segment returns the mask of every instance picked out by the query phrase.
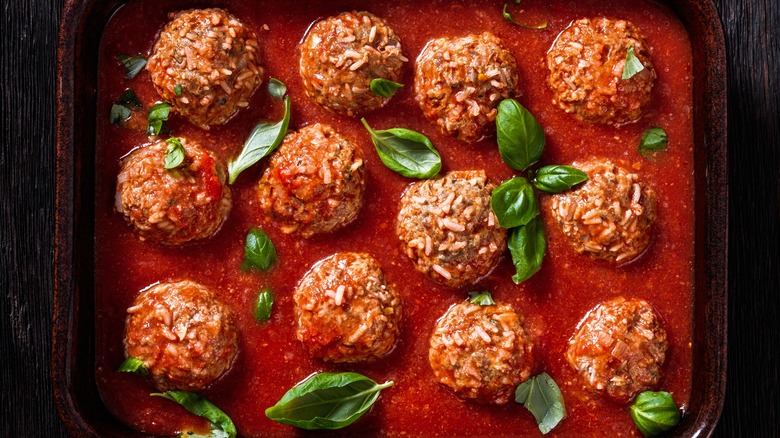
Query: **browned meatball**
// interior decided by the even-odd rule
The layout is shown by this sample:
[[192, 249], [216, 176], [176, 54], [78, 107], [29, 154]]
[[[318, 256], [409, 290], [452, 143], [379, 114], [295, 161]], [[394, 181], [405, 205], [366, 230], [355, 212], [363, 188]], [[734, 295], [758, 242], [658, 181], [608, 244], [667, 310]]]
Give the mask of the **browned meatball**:
[[279, 149], [272, 155], [259, 183], [260, 205], [266, 215], [276, 221], [284, 233], [297, 233], [305, 237], [332, 231], [343, 227], [355, 218], [362, 204], [365, 185], [365, 167], [360, 150], [350, 141], [336, 132], [329, 125], [315, 124], [287, 134]]
[[500, 40], [491, 33], [455, 38], [440, 38], [429, 42], [417, 60], [415, 74], [415, 88], [416, 98], [425, 115], [438, 124], [442, 132], [467, 142], [474, 142], [495, 132], [494, 122], [497, 114], [497, 105], [504, 99], [514, 96], [518, 82], [518, 75], [515, 58], [501, 44]]
[[380, 78], [398, 82], [403, 64], [408, 59], [403, 56], [400, 39], [384, 20], [370, 13], [352, 11], [324, 19], [313, 25], [300, 47], [301, 53], [299, 71], [307, 93], [317, 104], [337, 113], [350, 116], [381, 107], [389, 100], [373, 93], [369, 87], [371, 80]]
[[163, 391], [176, 390], [196, 391], [206, 388], [224, 374], [231, 367], [238, 350], [237, 333], [232, 314], [226, 306], [217, 300], [207, 287], [191, 281], [183, 281], [172, 283], [159, 283], [141, 292], [127, 312], [124, 346], [126, 355], [143, 361], [148, 370], [154, 386]]
[[667, 345], [667, 338], [658, 316], [651, 306], [644, 300], [619, 297], [601, 304], [589, 312], [578, 328], [577, 332], [570, 341], [565, 357], [574, 370], [579, 374], [581, 382], [589, 389], [619, 402], [626, 403], [632, 400], [637, 393], [654, 388], [661, 378], [661, 368], [664, 362]]
[[311, 356], [330, 362], [358, 362], [371, 361], [386, 356], [394, 348], [399, 333], [402, 310], [400, 298], [386, 281], [378, 262], [369, 255], [360, 253], [337, 253], [315, 264], [299, 283], [293, 295], [297, 325], [297, 337]]
[[[656, 75], [650, 58], [649, 49], [639, 28], [627, 21], [604, 18], [588, 19], [584, 18], [574, 22], [561, 33], [547, 55], [547, 64], [550, 71], [548, 82], [555, 95], [554, 101], [559, 107], [583, 121], [615, 125], [620, 125], [638, 120], [651, 99], [651, 92]], [[629, 79], [623, 80], [622, 75], [629, 47], [633, 47], [634, 54], [645, 68]]]
[[123, 214], [126, 222], [134, 228], [141, 240], [146, 240], [165, 245], [178, 245], [211, 237], [219, 230], [230, 212], [233, 194], [225, 183], [225, 167], [207, 151], [194, 142], [179, 138], [186, 152], [183, 164], [175, 169], [164, 169], [168, 144], [162, 140], [150, 145], [136, 149], [122, 161], [116, 191], [116, 209]]
[[249, 99], [261, 83], [263, 74], [257, 38], [253, 32], [232, 15], [221, 9], [193, 9], [172, 14], [171, 21], [167, 23], [155, 44], [147, 65], [156, 89], [164, 101], [171, 103], [173, 109], [203, 129], [226, 122], [241, 108], [247, 107]]
[[588, 174], [589, 180], [576, 189], [552, 196], [551, 212], [561, 229], [577, 252], [618, 264], [628, 263], [642, 254], [650, 243], [652, 226], [656, 218], [655, 206], [656, 200], [654, 191], [641, 182], [637, 174], [632, 173], [608, 160], [594, 160], [571, 164]]
[[458, 397], [490, 404], [505, 404], [511, 400], [518, 384], [529, 378], [533, 364], [532, 353], [532, 344], [527, 337], [522, 325], [524, 320], [508, 305], [479, 306], [465, 301], [451, 307], [438, 321], [434, 332], [430, 339], [429, 361], [437, 381], [451, 389]]
[[506, 229], [500, 227], [490, 207], [490, 198], [494, 185], [488, 181], [484, 171], [453, 171], [439, 178], [417, 182], [409, 185], [401, 198], [396, 228], [396, 232], [403, 245], [403, 250], [415, 264], [417, 270], [427, 275], [432, 281], [452, 287], [460, 287], [470, 285], [489, 273], [499, 260], [505, 248], [507, 235]]

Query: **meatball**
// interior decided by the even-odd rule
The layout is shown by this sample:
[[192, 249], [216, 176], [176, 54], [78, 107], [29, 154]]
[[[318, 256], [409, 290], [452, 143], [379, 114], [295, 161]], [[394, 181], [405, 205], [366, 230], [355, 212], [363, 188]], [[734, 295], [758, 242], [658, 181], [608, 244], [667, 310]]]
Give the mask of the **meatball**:
[[[562, 109], [583, 121], [605, 124], [620, 125], [638, 120], [651, 99], [651, 92], [656, 75], [649, 54], [649, 49], [639, 28], [627, 21], [602, 18], [589, 19], [585, 18], [574, 22], [560, 34], [547, 55], [547, 64], [550, 71], [548, 82], [555, 96], [553, 101]], [[645, 68], [629, 79], [623, 80], [622, 75], [629, 47], [633, 47], [634, 54]]]
[[417, 60], [415, 74], [415, 97], [426, 116], [438, 124], [442, 132], [466, 142], [474, 142], [493, 133], [498, 104], [504, 99], [513, 96], [519, 81], [515, 58], [502, 46], [500, 40], [491, 33], [456, 38], [440, 38], [429, 42]]
[[403, 56], [400, 39], [384, 20], [368, 12], [345, 12], [337, 16], [326, 18], [313, 25], [300, 47], [301, 53], [299, 71], [308, 96], [318, 104], [334, 112], [349, 116], [381, 107], [389, 100], [373, 93], [369, 87], [371, 80], [380, 78], [396, 82], [400, 79], [402, 64], [408, 60]]
[[173, 109], [201, 128], [208, 129], [210, 125], [224, 124], [241, 108], [247, 107], [249, 99], [262, 82], [263, 71], [257, 38], [253, 32], [232, 15], [221, 9], [194, 9], [175, 13], [166, 25], [155, 44], [147, 65], [154, 85], [163, 100], [170, 103]]
[[172, 169], [164, 169], [168, 143], [161, 141], [136, 149], [123, 159], [118, 177], [116, 196], [116, 209], [123, 214], [126, 222], [134, 228], [140, 239], [171, 246], [208, 238], [217, 233], [229, 214], [232, 203], [232, 194], [226, 183], [225, 167], [207, 151], [192, 141], [180, 138], [185, 150], [185, 159], [179, 167]]
[[657, 385], [661, 377], [661, 368], [664, 362], [667, 345], [667, 338], [658, 316], [651, 306], [644, 300], [619, 297], [602, 304], [591, 310], [580, 324], [576, 333], [570, 341], [566, 356], [567, 361], [578, 374], [582, 382], [588, 389], [622, 403], [626, 403], [632, 400], [636, 394], [651, 389]]
[[458, 397], [489, 404], [505, 404], [511, 400], [518, 384], [529, 378], [533, 362], [532, 355], [532, 346], [522, 326], [523, 318], [507, 305], [481, 306], [465, 302], [451, 306], [448, 310], [438, 321], [430, 340], [429, 361], [437, 381], [451, 389]]
[[259, 183], [260, 206], [267, 216], [276, 221], [284, 233], [297, 233], [305, 237], [336, 230], [346, 225], [355, 218], [362, 204], [365, 187], [365, 167], [360, 150], [350, 141], [336, 132], [329, 125], [315, 124], [287, 134], [279, 149], [272, 155]]
[[396, 230], [404, 251], [414, 263], [417, 270], [435, 282], [455, 288], [470, 285], [489, 273], [499, 260], [506, 244], [507, 231], [499, 226], [490, 206], [490, 198], [494, 185], [488, 181], [484, 171], [453, 171], [440, 178], [413, 183], [409, 186], [401, 197]]
[[297, 337], [311, 356], [328, 362], [345, 363], [373, 361], [389, 354], [395, 345], [399, 334], [402, 309], [400, 298], [386, 281], [377, 261], [367, 254], [357, 253], [336, 253], [314, 265], [302, 279], [293, 294], [295, 318], [297, 322]]
[[162, 391], [175, 390], [197, 391], [207, 387], [228, 371], [238, 353], [237, 332], [233, 317], [228, 307], [216, 299], [207, 287], [191, 281], [159, 283], [141, 292], [127, 312], [124, 346], [126, 355], [143, 361], [155, 387]]

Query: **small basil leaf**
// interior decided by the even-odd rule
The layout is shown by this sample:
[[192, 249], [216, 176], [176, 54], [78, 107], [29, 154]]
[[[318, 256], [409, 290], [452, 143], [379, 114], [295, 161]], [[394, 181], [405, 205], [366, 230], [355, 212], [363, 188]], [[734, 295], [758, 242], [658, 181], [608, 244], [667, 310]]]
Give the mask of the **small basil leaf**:
[[[198, 416], [205, 418], [211, 422], [213, 430], [226, 433], [228, 435], [221, 435], [231, 438], [236, 437], [237, 433], [235, 426], [231, 419], [220, 409], [206, 399], [194, 393], [183, 391], [174, 391], [176, 390], [162, 393], [152, 393], [151, 396], [159, 396], [178, 403], [190, 412]], [[212, 437], [216, 436], [220, 436], [212, 433]]]
[[538, 214], [539, 210], [539, 206], [533, 188], [524, 177], [514, 177], [504, 182], [491, 193], [491, 207], [500, 225], [505, 228], [511, 228], [526, 224]]
[[172, 137], [166, 140], [168, 146], [166, 150], [166, 156], [164, 162], [164, 168], [168, 170], [177, 168], [177, 167], [181, 166], [184, 161], [185, 155], [185, 150], [179, 138], [175, 137]]
[[238, 157], [228, 164], [229, 178], [229, 183], [233, 184], [240, 173], [253, 165], [272, 152], [281, 144], [283, 139], [287, 132], [289, 124], [291, 111], [291, 102], [289, 96], [284, 97], [285, 108], [285, 112], [282, 120], [274, 124], [270, 124], [264, 122], [257, 124], [245, 142], [242, 150]]
[[546, 241], [543, 226], [539, 217], [537, 216], [524, 225], [511, 229], [508, 240], [508, 247], [516, 270], [516, 274], [512, 276], [513, 283], [518, 284], [528, 279], [536, 273], [541, 267], [546, 250]]
[[381, 97], [390, 98], [396, 91], [405, 85], [385, 79], [381, 78], [376, 78], [371, 80], [370, 85], [370, 90], [375, 94]]
[[571, 166], [561, 165], [552, 165], [542, 167], [537, 171], [533, 181], [534, 186], [538, 189], [545, 192], [555, 194], [571, 189], [574, 186], [588, 180], [587, 174], [580, 170]]
[[504, 99], [499, 105], [496, 119], [498, 148], [503, 161], [510, 167], [516, 170], [522, 171], [540, 159], [545, 145], [545, 134], [541, 126], [529, 111], [513, 99]]
[[517, 388], [515, 394], [515, 401], [522, 404], [531, 412], [535, 419], [542, 434], [546, 434], [558, 425], [561, 420], [565, 418], [566, 412], [563, 397], [559, 387], [551, 377], [546, 373], [542, 373], [534, 376], [522, 383]]
[[641, 154], [646, 157], [650, 156], [653, 152], [666, 150], [668, 143], [667, 133], [661, 128], [651, 128], [644, 131], [638, 150]]
[[645, 68], [635, 54], [633, 45], [627, 49], [627, 52], [624, 67], [622, 73], [622, 80], [627, 80], [631, 78], [640, 72]]
[[174, 93], [177, 97], [181, 96], [182, 92], [182, 84], [176, 84], [174, 88]]
[[270, 78], [268, 85], [268, 91], [271, 96], [277, 99], [283, 99], [287, 91], [287, 88], [285, 84], [279, 80], [275, 78]]
[[469, 292], [469, 303], [484, 306], [494, 305], [497, 303], [493, 299], [491, 294], [488, 290], [483, 292]]
[[124, 105], [118, 104], [113, 104], [110, 111], [109, 118], [110, 123], [115, 125], [119, 125], [123, 122], [130, 118], [132, 111]]
[[261, 323], [265, 323], [270, 319], [272, 308], [274, 301], [274, 297], [270, 289], [266, 288], [259, 293], [255, 306], [254, 311], [254, 315], [256, 320]]
[[[513, 18], [507, 10], [509, 3], [505, 3], [502, 11], [502, 15], [504, 19], [513, 24], [521, 27], [529, 29], [538, 30], [546, 29], [549, 23], [546, 21], [536, 25], [530, 25], [522, 24], [514, 20]], [[515, 0], [516, 5], [522, 2], [519, 0]]]
[[385, 166], [403, 176], [413, 178], [430, 178], [436, 175], [441, 168], [441, 156], [427, 137], [414, 131], [402, 128], [395, 128], [386, 130], [374, 131], [369, 125], [365, 119], [360, 119], [370, 135], [379, 157]]
[[159, 135], [163, 130], [164, 122], [168, 120], [171, 108], [170, 104], [163, 102], [158, 102], [149, 109], [147, 134], [152, 135]]
[[277, 261], [277, 254], [274, 246], [270, 238], [260, 229], [256, 227], [252, 227], [246, 237], [244, 249], [245, 255], [245, 259], [242, 265], [242, 270], [253, 268], [263, 271], [267, 271]]
[[148, 375], [148, 370], [142, 360], [132, 357], [127, 357], [120, 365], [117, 370], [119, 372], [126, 372], [138, 374], [144, 376]]
[[119, 98], [117, 102], [119, 104], [124, 105], [130, 108], [141, 108], [141, 104], [137, 97], [132, 88], [127, 88]]
[[681, 421], [681, 414], [670, 393], [666, 392], [657, 392], [645, 391], [640, 394], [629, 408], [631, 416], [640, 432], [646, 437], [658, 436], [674, 428]]
[[133, 56], [129, 56], [121, 54], [117, 54], [116, 58], [121, 64], [124, 67], [126, 79], [129, 80], [133, 79], [144, 67], [147, 61], [143, 56], [139, 55]]
[[334, 430], [348, 426], [366, 413], [378, 398], [381, 390], [393, 385], [392, 381], [380, 384], [361, 374], [350, 372], [342, 373], [321, 373], [313, 375], [288, 391], [277, 404], [265, 410], [266, 417], [274, 421], [309, 430], [322, 429]]

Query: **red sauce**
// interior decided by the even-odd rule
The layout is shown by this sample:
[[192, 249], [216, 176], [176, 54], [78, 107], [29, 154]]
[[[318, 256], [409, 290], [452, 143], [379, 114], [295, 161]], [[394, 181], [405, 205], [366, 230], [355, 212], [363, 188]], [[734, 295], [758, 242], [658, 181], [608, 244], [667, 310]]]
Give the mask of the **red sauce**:
[[[147, 107], [159, 100], [146, 70], [127, 82], [114, 54], [148, 54], [169, 12], [194, 6], [181, 0], [140, 0], [119, 9], [105, 30], [100, 48], [96, 193], [96, 375], [104, 403], [122, 422], [145, 432], [171, 434], [203, 421], [168, 400], [148, 396], [154, 389], [141, 377], [114, 371], [124, 358], [122, 343], [126, 310], [140, 290], [155, 282], [188, 279], [210, 286], [235, 313], [240, 333], [240, 352], [231, 372], [202, 394], [230, 415], [242, 436], [291, 435], [299, 431], [268, 420], [263, 413], [293, 385], [317, 371], [358, 371], [378, 381], [395, 381], [365, 417], [341, 432], [364, 436], [368, 433], [423, 436], [540, 435], [534, 420], [521, 405], [483, 406], [461, 401], [435, 382], [428, 361], [428, 339], [437, 318], [466, 294], [435, 285], [416, 272], [398, 244], [393, 228], [399, 197], [410, 181], [382, 166], [359, 120], [330, 114], [307, 99], [298, 72], [297, 45], [313, 20], [348, 10], [365, 8], [359, 1], [265, 2], [219, 1], [216, 5], [226, 8], [258, 33], [266, 72], [286, 83], [293, 103], [292, 130], [311, 122], [327, 123], [362, 147], [367, 161], [366, 202], [355, 222], [340, 232], [306, 240], [283, 234], [262, 219], [255, 188], [264, 164], [246, 170], [232, 187], [235, 205], [222, 231], [205, 243], [170, 249], [140, 241], [112, 208], [120, 157], [151, 140], [142, 132], [108, 124], [110, 105], [129, 86]], [[549, 247], [541, 272], [517, 287], [510, 280], [513, 270], [508, 252], [495, 271], [473, 289], [490, 289], [497, 301], [510, 304], [526, 317], [525, 327], [535, 339], [535, 373], [547, 371], [562, 388], [568, 416], [551, 435], [638, 435], [625, 406], [598, 399], [583, 389], [563, 355], [579, 320], [596, 304], [619, 295], [647, 299], [661, 315], [670, 343], [661, 388], [671, 392], [678, 404], [687, 405], [691, 384], [694, 213], [691, 50], [685, 28], [669, 10], [650, 1], [594, 0], [562, 1], [526, 0], [516, 19], [531, 23], [548, 20], [548, 30], [534, 31], [513, 26], [501, 18], [501, 1], [429, 1], [376, 2], [367, 9], [387, 20], [401, 38], [408, 62], [401, 80], [406, 84], [385, 108], [365, 116], [374, 128], [406, 127], [426, 134], [442, 154], [443, 171], [483, 168], [496, 184], [514, 174], [500, 159], [494, 138], [468, 145], [440, 134], [435, 124], [425, 119], [413, 98], [413, 61], [429, 39], [492, 31], [517, 58], [522, 95], [517, 99], [534, 114], [548, 135], [542, 164], [560, 164], [599, 155], [633, 166], [658, 195], [658, 216], [653, 244], [640, 260], [620, 268], [574, 253], [547, 211], [543, 209]], [[308, 358], [294, 334], [292, 290], [311, 265], [336, 251], [365, 251], [377, 258], [404, 302], [401, 342], [387, 359], [368, 365], [330, 365]], [[559, 32], [574, 19], [601, 15], [630, 20], [641, 28], [651, 49], [658, 77], [646, 118], [619, 129], [582, 123], [552, 105], [552, 93], [546, 85], [545, 54]], [[175, 134], [199, 141], [225, 162], [239, 153], [244, 140], [258, 120], [279, 119], [281, 110], [269, 100], [263, 86], [237, 116], [225, 125], [204, 132], [174, 114], [168, 124]], [[269, 273], [240, 272], [246, 231], [259, 224], [273, 238], [280, 261]], [[662, 126], [669, 135], [669, 150], [648, 161], [635, 150], [644, 129]], [[252, 307], [263, 286], [272, 287], [276, 297], [271, 321], [262, 325], [253, 320]]]

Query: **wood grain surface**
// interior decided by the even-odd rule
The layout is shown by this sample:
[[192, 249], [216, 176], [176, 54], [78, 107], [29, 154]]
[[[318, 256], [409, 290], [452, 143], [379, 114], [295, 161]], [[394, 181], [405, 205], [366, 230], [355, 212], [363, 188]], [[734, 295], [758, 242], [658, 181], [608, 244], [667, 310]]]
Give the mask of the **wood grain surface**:
[[[0, 306], [0, 437], [67, 437], [54, 408], [49, 377], [53, 255], [55, 60], [58, 22], [64, 0], [2, 0], [1, 70], [2, 132], [0, 159], [0, 288], [4, 294]], [[726, 31], [729, 59], [730, 230], [729, 235], [729, 336], [728, 387], [725, 407], [715, 437], [780, 437], [780, 85], [780, 3], [776, 0], [715, 0]]]

